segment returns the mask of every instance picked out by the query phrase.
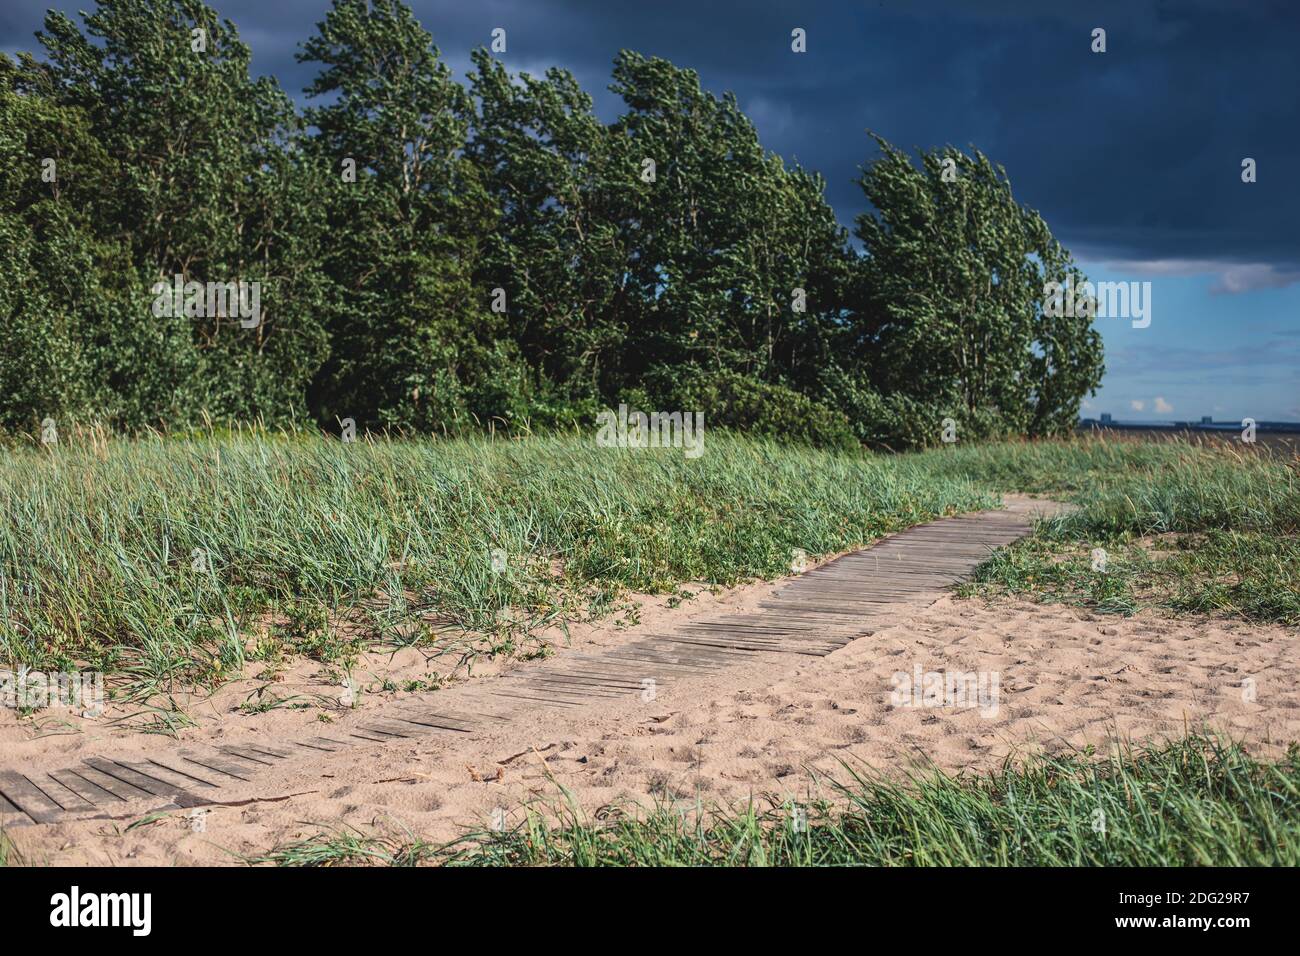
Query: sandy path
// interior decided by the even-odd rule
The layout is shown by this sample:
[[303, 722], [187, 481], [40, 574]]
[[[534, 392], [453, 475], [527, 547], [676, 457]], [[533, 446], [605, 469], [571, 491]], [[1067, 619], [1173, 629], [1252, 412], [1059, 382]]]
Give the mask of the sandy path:
[[[858, 637], [824, 658], [790, 653], [725, 653], [726, 666], [687, 672], [647, 693], [626, 690], [565, 705], [505, 699], [510, 721], [480, 720], [471, 735], [442, 729], [414, 738], [364, 743], [348, 734], [414, 706], [412, 713], [486, 711], [503, 706], [494, 689], [549, 686], [516, 678], [537, 675], [560, 680], [581, 656], [633, 655], [649, 634], [683, 632], [700, 619], [749, 617], [784, 586], [775, 582], [698, 595], [686, 602], [639, 598], [628, 621], [575, 626], [553, 659], [529, 664], [480, 663], [469, 681], [454, 654], [432, 659], [412, 650], [366, 658], [357, 673], [362, 690], [355, 708], [340, 707], [337, 673], [304, 663], [228, 685], [209, 699], [183, 701], [198, 725], [172, 738], [121, 731], [120, 725], [56, 714], [25, 720], [0, 713], [2, 762], [40, 780], [91, 755], [127, 762], [174, 756], [179, 747], [252, 746], [274, 749], [317, 733], [350, 741], [336, 753], [296, 750], [294, 758], [259, 768], [248, 783], [226, 780], [207, 811], [169, 810], [152, 819], [167, 800], [120, 804], [111, 817], [12, 828], [7, 832], [25, 860], [38, 863], [226, 863], [341, 825], [413, 833], [430, 840], [452, 839], [468, 827], [518, 819], [522, 804], [555, 800], [564, 787], [591, 814], [606, 806], [669, 800], [725, 804], [831, 795], [826, 776], [843, 776], [841, 760], [899, 773], [928, 762], [951, 771], [991, 769], [1010, 755], [1107, 744], [1115, 734], [1134, 739], [1178, 737], [1188, 730], [1220, 730], [1272, 755], [1300, 736], [1300, 661], [1291, 631], [1221, 621], [1173, 620], [1147, 613], [1128, 619], [1065, 608], [914, 597], [838, 624], [841, 638]], [[249, 715], [238, 705], [272, 695], [292, 704]], [[1007, 510], [1024, 514], [1043, 505], [1016, 497]], [[394, 690], [411, 682], [443, 689], [411, 695]]]
[[[1145, 613], [1129, 619], [1020, 602], [990, 608], [977, 601], [946, 598], [928, 607], [899, 606], [874, 631], [823, 659], [759, 653], [736, 668], [671, 685], [649, 701], [636, 695], [564, 712], [534, 713], [471, 739], [452, 734], [357, 748], [261, 776], [257, 792], [300, 795], [281, 801], [212, 808], [197, 825], [184, 810], [128, 832], [125, 821], [92, 820], [14, 829], [9, 834], [26, 861], [60, 863], [224, 863], [344, 823], [366, 830], [412, 831], [429, 840], [455, 837], [467, 825], [488, 825], [499, 808], [515, 821], [521, 802], [554, 799], [563, 784], [592, 813], [604, 806], [663, 798], [729, 803], [754, 798], [801, 798], [828, 791], [820, 775], [838, 773], [840, 759], [895, 771], [929, 760], [948, 770], [992, 768], [1009, 754], [1106, 744], [1113, 731], [1134, 739], [1180, 735], [1187, 729], [1218, 729], [1273, 755], [1300, 736], [1300, 662], [1293, 631], [1228, 622], [1166, 619]], [[996, 707], [912, 706], [897, 697], [896, 672], [964, 670], [999, 675]], [[637, 629], [603, 638], [626, 641]], [[254, 795], [230, 790], [228, 800]]]
[[[132, 714], [120, 707], [100, 718], [62, 720], [55, 713], [0, 724], [6, 750], [0, 760], [0, 825], [56, 824], [71, 815], [127, 819], [139, 805], [192, 807], [231, 800], [230, 787], [252, 792], [268, 766], [283, 770], [310, 758], [354, 749], [359, 742], [385, 742], [433, 733], [493, 734], [504, 720], [533, 720], [548, 709], [591, 711], [593, 704], [634, 695], [650, 701], [661, 686], [749, 663], [753, 652], [824, 655], [872, 631], [884, 606], [903, 601], [930, 603], [998, 547], [1030, 531], [1029, 513], [1059, 506], [1016, 498], [1002, 510], [953, 517], [908, 529], [863, 550], [806, 570], [771, 585], [734, 589], [673, 607], [673, 601], [641, 602], [631, 619], [638, 624], [627, 634], [605, 624], [580, 634], [551, 634], [551, 646], [565, 646], [556, 660], [497, 663], [495, 677], [440, 691], [467, 661], [423, 679], [400, 675], [405, 663], [367, 661], [368, 678], [335, 699], [320, 691], [345, 676], [326, 667], [314, 673], [284, 673], [272, 660], [250, 682], [230, 684], [208, 700], [181, 700], [184, 715], [199, 725], [180, 734], [188, 749], [142, 733], [141, 718], [176, 731], [172, 713]], [[399, 687], [416, 693], [378, 708], [375, 698], [394, 697]], [[276, 796], [288, 791], [257, 789], [257, 797]], [[442, 662], [458, 660], [453, 647]]]

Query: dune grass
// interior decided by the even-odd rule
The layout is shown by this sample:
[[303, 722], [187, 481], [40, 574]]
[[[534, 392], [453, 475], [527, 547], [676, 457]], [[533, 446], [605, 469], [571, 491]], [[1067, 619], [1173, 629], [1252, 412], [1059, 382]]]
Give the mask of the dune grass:
[[[710, 431], [699, 459], [672, 449], [636, 450], [597, 447], [590, 435], [496, 439], [339, 441], [313, 434], [252, 431], [125, 439], [75, 432], [54, 448], [13, 446], [0, 460], [0, 666], [100, 669], [142, 694], [182, 683], [214, 683], [241, 672], [248, 657], [271, 659], [300, 655], [337, 663], [367, 644], [470, 642], [471, 653], [533, 653], [532, 636], [548, 623], [609, 614], [627, 591], [669, 593], [691, 582], [723, 585], [787, 573], [795, 548], [814, 555], [838, 552], [941, 515], [992, 506], [1001, 490], [1048, 492], [1078, 501], [1079, 513], [1041, 526], [1033, 539], [1004, 552], [980, 572], [982, 593], [1022, 593], [1127, 610], [1151, 593], [1176, 610], [1220, 609], [1262, 620], [1296, 623], [1300, 509], [1295, 466], [1280, 456], [1180, 443], [1083, 440], [948, 447], [917, 455], [825, 452]], [[1134, 543], [1145, 534], [1200, 534], [1160, 584]], [[1079, 555], [1098, 545], [1117, 550], [1110, 576], [1097, 579]]]
[[502, 832], [478, 830], [451, 844], [438, 845], [401, 833], [383, 836], [351, 830], [324, 831], [246, 862], [295, 866], [436, 864], [470, 866], [1294, 866], [1300, 863], [1300, 753], [1293, 749], [1281, 762], [1258, 761], [1234, 745], [1196, 736], [1148, 749], [1123, 749], [1103, 759], [1087, 752], [1060, 758], [1040, 757], [989, 774], [954, 776], [936, 772], [901, 781], [850, 768], [830, 801], [762, 809], [751, 805], [737, 809], [693, 808], [686, 813], [665, 804], [646, 812], [606, 813], [592, 822], [569, 802], [550, 808], [525, 808], [523, 822]]
[[512, 651], [532, 628], [567, 615], [605, 613], [625, 591], [668, 592], [688, 581], [720, 584], [787, 573], [794, 548], [815, 554], [840, 551], [943, 514], [990, 506], [995, 499], [960, 476], [937, 479], [904, 459], [814, 451], [710, 433], [704, 456], [687, 460], [679, 450], [600, 449], [589, 436], [497, 440], [340, 440], [254, 431], [221, 437], [82, 441], [49, 449], [15, 448], [0, 461], [0, 659], [45, 670], [80, 665], [126, 674], [143, 685], [215, 680], [240, 670], [250, 646], [278, 642], [295, 653], [339, 654], [340, 633], [368, 642], [433, 640], [430, 622], [485, 635], [487, 649]]
[[[964, 449], [942, 461], [941, 473], [958, 473], [1001, 488], [1040, 489], [1054, 481], [1060, 486], [1056, 493], [1080, 505], [1077, 512], [1039, 525], [1034, 536], [1002, 550], [976, 572], [975, 582], [961, 591], [986, 597], [1012, 593], [1041, 600], [1085, 605], [1102, 611], [1129, 614], [1148, 606], [1177, 612], [1226, 614], [1254, 621], [1300, 626], [1300, 462], [1287, 452], [1223, 443], [1089, 441], [1056, 445], [998, 446]], [[1104, 561], [1095, 560], [1094, 549], [1104, 551]]]
[[[1300, 540], [1295, 536], [1217, 530], [1202, 534], [1167, 535], [1135, 543], [1122, 537], [1096, 536], [1082, 544], [1039, 536], [1006, 548], [977, 570], [975, 582], [960, 589], [961, 593], [991, 598], [1009, 593], [1049, 603], [1065, 603], [1089, 607], [1102, 612], [1130, 615], [1150, 606], [1174, 612], [1232, 616], [1255, 622], [1300, 626]], [[1104, 565], [1093, 558], [1094, 546], [1106, 552]]]
[[[699, 581], [721, 585], [787, 574], [794, 548], [817, 555], [838, 552], [938, 516], [993, 506], [1002, 490], [1050, 493], [1080, 506], [985, 562], [969, 591], [990, 596], [1013, 593], [1127, 613], [1146, 605], [1300, 625], [1300, 478], [1294, 458], [1255, 449], [1093, 439], [951, 447], [904, 456], [818, 451], [710, 431], [703, 457], [687, 460], [679, 451], [600, 449], [589, 436], [340, 442], [314, 435], [250, 432], [110, 440], [91, 432], [54, 448], [12, 447], [0, 459], [0, 666], [103, 669], [140, 696], [181, 683], [214, 683], [239, 673], [249, 656], [302, 655], [333, 662], [367, 643], [438, 645], [451, 629], [487, 653], [524, 653], [535, 630], [553, 621], [609, 614], [628, 591], [667, 593]], [[449, 846], [353, 831], [325, 832], [252, 861], [283, 864], [624, 865], [1300, 865], [1297, 815], [1300, 756], [1265, 764], [1220, 743], [1193, 738], [1167, 747], [1100, 760], [1091, 755], [1036, 760], [983, 777], [928, 776], [900, 783], [852, 773], [832, 801], [797, 808], [709, 810], [684, 816], [670, 806], [590, 822], [571, 807], [533, 813], [508, 833], [477, 832]], [[1092, 569], [1091, 549], [1107, 550], [1106, 570]]]

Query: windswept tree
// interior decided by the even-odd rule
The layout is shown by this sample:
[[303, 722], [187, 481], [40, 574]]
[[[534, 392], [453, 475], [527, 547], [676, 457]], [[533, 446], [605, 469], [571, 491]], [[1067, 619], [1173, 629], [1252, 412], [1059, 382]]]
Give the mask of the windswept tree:
[[701, 89], [697, 73], [625, 50], [616, 58], [612, 90], [622, 97], [628, 109], [612, 126], [614, 165], [622, 164], [622, 186], [613, 203], [628, 252], [626, 306], [630, 348], [625, 358], [626, 374], [653, 395], [690, 395], [701, 376], [745, 379], [751, 392], [774, 388], [773, 401], [782, 402], [790, 382], [810, 377], [809, 364], [818, 354], [816, 326], [838, 310], [838, 283], [846, 262], [843, 234], [824, 198], [822, 182], [763, 149], [753, 125], [730, 94], [719, 98]]
[[820, 323], [838, 308], [839, 285], [848, 263], [844, 235], [824, 199], [821, 180], [765, 151], [734, 99], [706, 94], [694, 72], [625, 51], [615, 61], [613, 90], [625, 99], [626, 112], [607, 128], [592, 115], [591, 100], [565, 71], [551, 70], [543, 77], [514, 76], [480, 50], [470, 86], [479, 109], [467, 155], [475, 162], [500, 214], [481, 265], [483, 280], [509, 291], [510, 327], [542, 390], [557, 391], [561, 402], [592, 398], [609, 402], [624, 399], [675, 407], [707, 403], [715, 422], [780, 430], [765, 406], [792, 407], [798, 403], [791, 387], [818, 381], [826, 355]]
[[478, 281], [481, 286], [504, 290], [510, 334], [521, 355], [529, 357], [533, 410], [558, 421], [575, 416], [583, 405], [617, 389], [622, 358], [627, 342], [627, 250], [612, 199], [623, 187], [626, 165], [612, 162], [610, 132], [593, 114], [591, 98], [567, 71], [552, 68], [542, 77], [512, 75], [483, 49], [475, 51], [469, 89], [478, 108], [467, 153], [493, 201], [498, 218], [483, 248]]
[[[136, 270], [129, 307], [105, 309], [105, 321], [96, 331], [102, 377], [117, 384], [121, 407], [104, 410], [105, 416], [131, 423], [180, 420], [198, 413], [278, 419], [304, 415], [302, 396], [325, 351], [324, 333], [317, 321], [319, 279], [313, 252], [321, 227], [287, 142], [297, 126], [292, 104], [272, 80], [249, 76], [251, 54], [234, 27], [199, 0], [106, 0], [84, 18], [84, 30], [59, 11], [50, 11], [38, 36], [47, 53], [46, 63], [24, 58], [19, 87], [83, 113], [90, 134], [114, 160], [113, 174], [103, 179], [89, 208], [97, 235], [127, 244]], [[150, 287], [179, 275], [187, 283], [259, 283], [262, 323], [249, 330], [233, 315], [152, 315]]]
[[454, 80], [431, 39], [406, 6], [396, 0], [336, 0], [298, 55], [299, 61], [318, 64], [321, 70], [305, 92], [329, 103], [306, 110], [306, 120], [317, 130], [309, 150], [329, 184], [330, 245], [324, 263], [335, 294], [328, 316], [332, 351], [316, 388], [316, 403], [325, 418], [354, 418], [359, 425], [454, 430], [495, 414], [498, 314], [491, 311], [491, 291], [473, 283], [481, 238], [491, 228], [491, 207], [473, 166], [463, 155], [472, 110], [467, 93]]
[[[981, 154], [947, 149], [921, 154], [919, 165], [886, 142], [859, 181], [874, 210], [857, 221], [858, 254], [826, 201], [822, 178], [766, 150], [735, 97], [707, 92], [694, 71], [625, 50], [615, 57], [611, 89], [623, 101], [622, 115], [605, 124], [571, 73], [513, 74], [480, 48], [465, 86], [457, 82], [426, 31], [400, 0], [334, 0], [297, 56], [317, 68], [302, 116], [273, 80], [250, 76], [251, 53], [232, 25], [199, 0], [104, 0], [79, 22], [52, 11], [38, 36], [46, 56], [0, 60], [0, 318], [11, 332], [0, 346], [0, 427], [34, 429], [42, 418], [97, 418], [118, 426], [184, 424], [204, 417], [303, 421], [441, 432], [498, 424], [542, 428], [589, 420], [599, 406], [625, 401], [643, 408], [706, 410], [710, 423], [836, 446], [862, 441], [902, 448], [933, 443], [950, 416], [966, 438], [998, 433], [1049, 434], [1067, 430], [1102, 374], [1101, 342], [1087, 314], [1046, 311], [1047, 283], [1083, 279], [1039, 215], [1015, 201], [1004, 171]], [[210, 287], [258, 283], [261, 322], [201, 308], [156, 315], [156, 285], [181, 277], [211, 306]]]
[[96, 237], [90, 212], [104, 180], [112, 178], [114, 167], [102, 145], [91, 135], [83, 110], [58, 104], [37, 90], [18, 91], [19, 74], [13, 62], [0, 53], [0, 167], [7, 172], [0, 179], [0, 321], [5, 331], [0, 355], [0, 426], [33, 431], [43, 419], [93, 418], [104, 399], [96, 372], [96, 342], [108, 291], [101, 284], [111, 280], [110, 268], [131, 272], [130, 260], [121, 247]]
[[[1098, 388], [1103, 370], [1101, 337], [1087, 316], [1052, 317], [1044, 311], [1047, 282], [1082, 278], [1039, 214], [1016, 201], [1004, 170], [978, 151], [968, 154], [950, 147], [921, 153], [919, 167], [903, 152], [877, 137], [882, 156], [864, 168], [859, 184], [875, 210], [858, 216], [856, 232], [864, 251], [857, 277], [853, 319], [843, 337], [844, 364], [858, 385], [894, 401], [883, 415], [925, 416], [934, 420], [893, 424], [939, 437], [939, 416], [951, 416], [975, 432], [1002, 432], [1039, 435], [1063, 432], [1075, 424], [1081, 399]], [[888, 433], [891, 423], [877, 423]]]

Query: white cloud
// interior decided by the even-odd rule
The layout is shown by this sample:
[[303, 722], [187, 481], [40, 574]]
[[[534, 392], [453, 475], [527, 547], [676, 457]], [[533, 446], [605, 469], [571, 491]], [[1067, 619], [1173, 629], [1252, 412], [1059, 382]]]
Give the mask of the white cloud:
[[1141, 400], [1131, 400], [1130, 405], [1131, 409], [1135, 411], [1143, 411], [1145, 408], [1145, 402]]
[[1213, 294], [1234, 294], [1273, 288], [1284, 288], [1300, 281], [1300, 270], [1279, 268], [1273, 263], [1236, 263], [1213, 260], [1179, 259], [1155, 260], [1112, 260], [1102, 263], [1105, 267], [1116, 272], [1144, 276], [1181, 276], [1216, 275], [1217, 279], [1209, 291]]
[[1168, 413], [1173, 412], [1174, 408], [1161, 395], [1154, 398], [1154, 411], [1161, 413]]
[[1270, 288], [1284, 288], [1300, 281], [1300, 271], [1281, 271], [1271, 264], [1249, 264], [1228, 268], [1221, 273], [1218, 283], [1209, 290], [1213, 294], [1232, 294]]

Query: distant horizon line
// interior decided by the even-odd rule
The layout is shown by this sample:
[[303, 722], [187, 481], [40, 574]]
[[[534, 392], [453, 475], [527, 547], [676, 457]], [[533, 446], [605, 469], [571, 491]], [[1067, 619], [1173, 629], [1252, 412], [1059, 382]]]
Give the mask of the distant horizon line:
[[[1103, 413], [1107, 417], [1079, 417], [1078, 426], [1090, 426], [1124, 428], [1160, 428], [1214, 431], [1237, 430], [1243, 427], [1242, 422], [1235, 419], [1215, 421], [1209, 416], [1204, 416], [1199, 420], [1148, 420], [1118, 419], [1109, 417], [1109, 413]], [[1300, 432], [1300, 421], [1252, 419], [1257, 431], [1293, 431]]]

